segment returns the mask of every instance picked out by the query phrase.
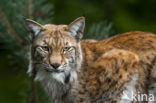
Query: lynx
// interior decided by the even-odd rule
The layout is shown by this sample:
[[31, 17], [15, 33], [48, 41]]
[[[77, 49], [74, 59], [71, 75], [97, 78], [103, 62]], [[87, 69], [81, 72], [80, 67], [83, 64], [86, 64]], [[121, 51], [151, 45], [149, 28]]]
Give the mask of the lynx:
[[[136, 31], [123, 33], [107, 39], [99, 41], [95, 40], [82, 40], [85, 23], [85, 17], [79, 17], [68, 25], [56, 25], [50, 24], [42, 25], [30, 19], [25, 19], [26, 26], [30, 33], [29, 35], [31, 43], [30, 58], [30, 63], [29, 67], [28, 72], [30, 76], [34, 76], [36, 81], [39, 81], [45, 90], [47, 94], [53, 103], [154, 103], [156, 91], [155, 89], [156, 85], [155, 83], [156, 79], [156, 35], [151, 33]], [[142, 94], [147, 94], [148, 99], [139, 97]]]

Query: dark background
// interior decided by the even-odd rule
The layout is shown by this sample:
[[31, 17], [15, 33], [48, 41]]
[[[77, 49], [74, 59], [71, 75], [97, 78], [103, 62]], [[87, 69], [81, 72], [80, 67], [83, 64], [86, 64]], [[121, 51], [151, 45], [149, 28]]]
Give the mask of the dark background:
[[34, 19], [42, 24], [50, 23], [57, 24], [68, 24], [75, 19], [85, 14], [86, 16], [86, 27], [84, 35], [84, 38], [104, 39], [119, 33], [131, 31], [143, 31], [156, 33], [156, 0], [1, 0], [0, 3], [0, 103], [49, 103], [47, 98], [38, 83], [34, 85], [33, 83], [26, 73], [28, 65], [28, 50], [30, 42], [27, 37], [27, 33], [24, 26], [23, 17], [30, 18]]

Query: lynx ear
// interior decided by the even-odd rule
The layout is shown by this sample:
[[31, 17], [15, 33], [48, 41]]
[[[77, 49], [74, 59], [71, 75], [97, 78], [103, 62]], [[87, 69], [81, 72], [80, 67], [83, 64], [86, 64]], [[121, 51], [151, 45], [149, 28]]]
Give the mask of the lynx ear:
[[82, 38], [84, 30], [85, 24], [85, 17], [80, 17], [78, 18], [72, 22], [72, 23], [68, 25], [69, 30], [72, 36], [76, 38], [74, 39], [80, 40]]
[[31, 33], [30, 38], [33, 39], [38, 35], [40, 34], [40, 32], [44, 30], [43, 26], [40, 24], [30, 19], [25, 19], [26, 28], [27, 28], [30, 33]]

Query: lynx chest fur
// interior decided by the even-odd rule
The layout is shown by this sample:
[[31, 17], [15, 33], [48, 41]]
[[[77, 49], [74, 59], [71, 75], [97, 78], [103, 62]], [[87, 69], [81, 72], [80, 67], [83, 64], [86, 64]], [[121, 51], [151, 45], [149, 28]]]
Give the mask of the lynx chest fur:
[[[117, 35], [111, 38], [104, 40], [100, 41], [92, 40], [81, 40], [82, 38], [85, 25], [85, 17], [80, 17], [68, 25], [51, 25], [53, 24], [42, 25], [30, 19], [26, 19], [26, 25], [30, 33], [29, 37], [32, 44], [31, 47], [30, 63], [28, 72], [30, 76], [35, 77], [35, 80], [40, 81], [46, 92], [53, 103], [141, 103], [155, 102], [153, 97], [153, 101], [146, 98], [141, 98], [136, 95], [145, 94], [148, 96], [156, 94], [154, 90], [155, 89], [156, 71], [156, 37], [153, 33], [137, 32], [129, 32]], [[134, 98], [125, 98], [125, 95], [132, 96]], [[136, 97], [133, 96], [134, 93]]]

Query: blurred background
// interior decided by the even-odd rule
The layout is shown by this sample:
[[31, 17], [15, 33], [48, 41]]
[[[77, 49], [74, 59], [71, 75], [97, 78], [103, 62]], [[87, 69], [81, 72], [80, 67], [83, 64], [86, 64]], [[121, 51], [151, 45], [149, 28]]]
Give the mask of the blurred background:
[[53, 24], [68, 24], [75, 19], [85, 14], [86, 18], [86, 26], [84, 35], [84, 39], [88, 38], [92, 38], [100, 40], [105, 39], [119, 33], [131, 31], [136, 31], [136, 30], [156, 33], [156, 0], [0, 0], [0, 103], [49, 103], [49, 100], [40, 86], [39, 83], [34, 83], [30, 77], [26, 73], [28, 65], [28, 52], [30, 43], [27, 36], [27, 32], [24, 25], [23, 17], [30, 18], [42, 24], [52, 23]]

